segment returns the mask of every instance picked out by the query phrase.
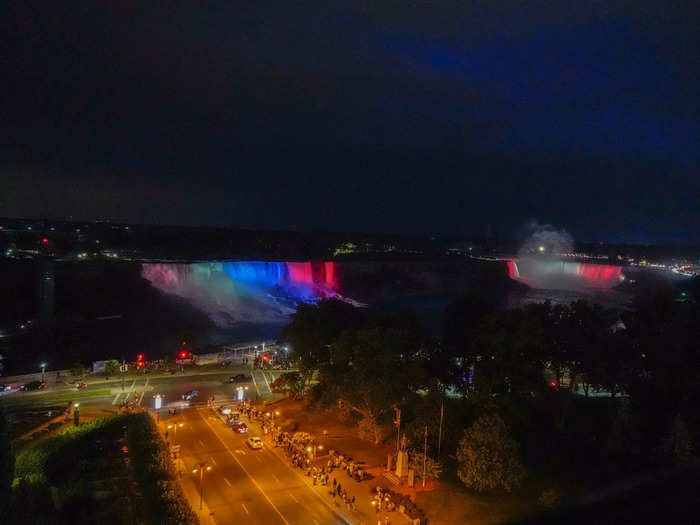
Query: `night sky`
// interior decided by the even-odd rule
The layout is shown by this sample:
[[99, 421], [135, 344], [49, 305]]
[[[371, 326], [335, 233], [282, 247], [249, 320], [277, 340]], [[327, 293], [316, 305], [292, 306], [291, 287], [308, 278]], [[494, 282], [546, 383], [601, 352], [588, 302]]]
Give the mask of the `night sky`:
[[465, 235], [513, 235], [531, 219], [568, 229], [577, 240], [642, 241], [700, 241], [700, 13], [699, 2], [597, 1], [553, 2], [427, 0], [323, 1], [100, 1], [41, 2], [15, 0], [2, 10], [0, 57], [0, 216], [106, 218], [118, 221], [286, 229]]

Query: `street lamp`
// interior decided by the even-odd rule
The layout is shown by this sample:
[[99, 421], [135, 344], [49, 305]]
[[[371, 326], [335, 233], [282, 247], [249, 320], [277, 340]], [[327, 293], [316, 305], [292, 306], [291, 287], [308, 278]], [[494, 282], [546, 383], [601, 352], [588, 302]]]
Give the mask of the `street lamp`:
[[74, 410], [74, 425], [77, 426], [79, 425], [79, 419], [80, 415], [79, 410], [79, 403], [77, 402], [73, 404]]
[[174, 445], [176, 441], [176, 437], [177, 429], [181, 428], [185, 425], [182, 423], [175, 423], [167, 425], [167, 430], [173, 429], [173, 443]]
[[47, 364], [45, 363], [41, 363], [40, 365], [42, 373], [41, 380], [42, 383], [46, 382], [45, 381], [45, 371]]
[[317, 455], [317, 451], [322, 451], [324, 447], [321, 445], [314, 444], [307, 447], [307, 452], [311, 453], [312, 457], [312, 459], [316, 459]]
[[237, 397], [238, 401], [242, 401], [241, 402], [245, 400], [245, 393], [248, 389], [248, 386], [242, 387], [244, 386], [238, 386], [236, 389], [237, 393]]
[[203, 484], [204, 474], [205, 470], [210, 471], [212, 466], [207, 466], [203, 463], [200, 463], [198, 468], [193, 469], [191, 473], [195, 474], [199, 472], [200, 477], [199, 481], [200, 493], [200, 503], [199, 507], [200, 511], [202, 510], [203, 498]]
[[160, 411], [162, 404], [162, 400], [164, 396], [161, 394], [157, 394], [155, 395], [154, 396], [154, 407], [156, 411], [157, 417], [157, 423], [159, 423], [160, 417]]

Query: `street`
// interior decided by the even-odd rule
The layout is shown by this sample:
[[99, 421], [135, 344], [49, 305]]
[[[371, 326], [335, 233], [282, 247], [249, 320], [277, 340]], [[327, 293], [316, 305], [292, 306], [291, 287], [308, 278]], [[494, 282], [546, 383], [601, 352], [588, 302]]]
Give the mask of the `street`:
[[[199, 514], [203, 524], [209, 523], [226, 524], [238, 521], [271, 525], [330, 525], [347, 523], [306, 484], [302, 475], [268, 449], [268, 440], [262, 450], [252, 450], [245, 442], [248, 436], [263, 436], [256, 423], [249, 422], [250, 434], [239, 435], [226, 426], [206, 404], [209, 398], [232, 403], [238, 387], [243, 387], [247, 399], [271, 399], [270, 383], [283, 371], [251, 371], [249, 366], [240, 365], [228, 367], [207, 367], [186, 369], [185, 373], [132, 375], [125, 378], [123, 391], [121, 377], [113, 377], [109, 382], [99, 377], [87, 379], [88, 389], [77, 391], [63, 383], [47, 381], [47, 389], [36, 392], [13, 392], [2, 396], [10, 410], [40, 410], [76, 402], [80, 403], [81, 411], [92, 409], [94, 414], [116, 412], [119, 405], [126, 400], [154, 412], [154, 394], [164, 396], [159, 416], [161, 430], [171, 444], [181, 445], [179, 459], [176, 464], [180, 472], [182, 485], [193, 509]], [[200, 472], [192, 473], [204, 463], [203, 488], [203, 511], [199, 512], [199, 490]], [[252, 375], [251, 381], [235, 384], [227, 383], [228, 378], [240, 373]], [[181, 395], [190, 390], [198, 390], [198, 396], [189, 402], [182, 401]], [[166, 429], [173, 423], [177, 424], [177, 431]]]
[[191, 473], [201, 464], [205, 464], [203, 507], [203, 514], [211, 517], [214, 523], [232, 523], [243, 518], [246, 523], [297, 525], [330, 525], [347, 523], [307, 486], [301, 475], [268, 449], [267, 440], [263, 449], [253, 450], [244, 443], [248, 436], [260, 435], [257, 424], [251, 423], [249, 435], [240, 435], [234, 432], [219, 419], [211, 409], [203, 407], [185, 409], [179, 414], [161, 421], [163, 429], [173, 422], [184, 424], [178, 430], [176, 436], [169, 432], [168, 439], [181, 447], [180, 452], [182, 460], [179, 464], [184, 488], [193, 508], [198, 510], [199, 492], [199, 472]]

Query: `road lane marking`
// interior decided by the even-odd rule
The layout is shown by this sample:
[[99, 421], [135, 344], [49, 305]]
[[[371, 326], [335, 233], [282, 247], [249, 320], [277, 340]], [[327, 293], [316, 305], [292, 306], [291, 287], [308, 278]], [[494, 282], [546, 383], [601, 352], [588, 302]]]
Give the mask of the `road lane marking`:
[[256, 372], [252, 371], [251, 375], [252, 381], [253, 379], [254, 386], [257, 391], [258, 387], [257, 383], [255, 379], [255, 373]]
[[312, 518], [312, 520], [315, 525], [319, 525], [319, 524], [316, 520]]
[[273, 473], [272, 475], [275, 480], [280, 484], [281, 484], [281, 482], [277, 476]]
[[141, 396], [140, 396], [137, 404], [140, 405], [142, 401], [149, 381], [149, 378], [146, 378], [146, 380], [143, 388], [144, 388], [142, 392], [141, 391]]
[[203, 447], [205, 446], [203, 442], [201, 441], [203, 440], [198, 440], [199, 444]]
[[293, 500], [298, 503], [299, 503], [299, 501], [292, 493], [288, 491], [288, 493]]
[[224, 479], [228, 486], [231, 487], [232, 485], [226, 477], [224, 477]]
[[272, 395], [272, 389], [271, 391], [270, 383], [268, 381], [264, 371], [261, 371], [262, 374], [266, 384], [267, 384], [269, 391]]
[[217, 465], [217, 463], [214, 458], [210, 456], [210, 458], [214, 465]]
[[221, 438], [212, 425], [205, 419], [200, 417], [210, 429], [228, 452], [234, 459], [264, 497], [283, 521], [287, 525], [291, 525], [288, 521], [254, 478], [247, 470], [225, 442]]
[[256, 456], [256, 458], [259, 462], [263, 463], [263, 461], [261, 457], [260, 456]]
[[112, 405], [116, 405], [119, 399], [122, 394], [121, 392], [119, 393], [117, 393], [113, 401], [112, 400]]
[[246, 513], [246, 514], [250, 514], [244, 503], [241, 503], [241, 504], [243, 508]]

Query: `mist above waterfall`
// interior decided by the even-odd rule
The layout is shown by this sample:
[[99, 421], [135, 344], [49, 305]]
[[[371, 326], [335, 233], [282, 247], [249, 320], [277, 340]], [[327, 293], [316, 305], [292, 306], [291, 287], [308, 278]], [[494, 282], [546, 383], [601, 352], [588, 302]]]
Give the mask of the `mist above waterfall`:
[[573, 237], [567, 231], [548, 224], [543, 224], [533, 221], [526, 226], [526, 236], [518, 251], [518, 259], [509, 270], [510, 276], [535, 288], [543, 289], [577, 291], [581, 292], [607, 290], [620, 283], [623, 278], [621, 266], [583, 263], [572, 260], [562, 260], [562, 256], [575, 252]]
[[531, 221], [526, 227], [526, 237], [518, 251], [518, 257], [522, 258], [535, 255], [542, 256], [553, 256], [557, 257], [574, 251], [574, 241], [572, 235], [564, 229], [558, 229], [552, 225], [548, 224], [541, 224], [536, 221]]

